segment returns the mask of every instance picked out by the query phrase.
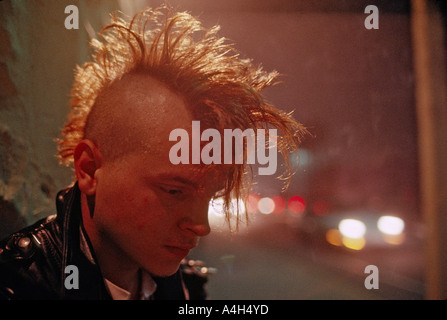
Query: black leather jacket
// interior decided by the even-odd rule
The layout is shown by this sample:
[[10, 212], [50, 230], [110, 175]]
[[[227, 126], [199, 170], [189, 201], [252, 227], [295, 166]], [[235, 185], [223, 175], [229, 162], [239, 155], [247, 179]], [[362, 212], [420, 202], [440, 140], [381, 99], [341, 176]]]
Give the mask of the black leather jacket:
[[[89, 259], [81, 248], [81, 227], [80, 192], [76, 184], [74, 187], [59, 192], [56, 202], [57, 208], [57, 214], [43, 219], [28, 227], [17, 232], [0, 242], [0, 299], [72, 299], [95, 300], [112, 299], [106, 287], [100, 270], [94, 256]], [[191, 299], [203, 299], [207, 297], [204, 288], [206, 276], [189, 268], [186, 272], [181, 272], [189, 265], [194, 264], [183, 264], [177, 273], [172, 276], [164, 278], [153, 278], [157, 284], [157, 289], [152, 298], [157, 299], [164, 299], [183, 300], [187, 296]], [[65, 283], [66, 276], [65, 268], [70, 265], [78, 267], [79, 283], [78, 288], [66, 288]], [[93, 251], [87, 238], [87, 243]]]

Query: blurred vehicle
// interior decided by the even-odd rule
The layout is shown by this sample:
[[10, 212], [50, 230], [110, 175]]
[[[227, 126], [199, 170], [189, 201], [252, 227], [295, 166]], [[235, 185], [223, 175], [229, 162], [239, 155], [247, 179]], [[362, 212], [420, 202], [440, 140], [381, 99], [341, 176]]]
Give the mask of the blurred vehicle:
[[336, 211], [320, 216], [310, 213], [306, 213], [295, 226], [299, 233], [311, 238], [324, 241], [329, 244], [334, 246], [343, 247], [353, 250], [358, 250], [381, 247], [398, 246], [404, 244], [407, 239], [407, 233], [408, 223], [400, 216], [378, 211], [377, 210], [356, 210]]

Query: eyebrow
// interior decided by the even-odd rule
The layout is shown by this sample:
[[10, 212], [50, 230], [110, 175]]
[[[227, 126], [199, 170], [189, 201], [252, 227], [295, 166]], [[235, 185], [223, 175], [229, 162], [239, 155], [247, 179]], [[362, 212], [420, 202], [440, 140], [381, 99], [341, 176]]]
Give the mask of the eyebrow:
[[195, 189], [197, 189], [199, 188], [199, 184], [197, 182], [187, 178], [176, 175], [170, 174], [160, 174], [156, 176], [157, 181], [158, 180], [166, 180], [173, 181], [192, 187]]

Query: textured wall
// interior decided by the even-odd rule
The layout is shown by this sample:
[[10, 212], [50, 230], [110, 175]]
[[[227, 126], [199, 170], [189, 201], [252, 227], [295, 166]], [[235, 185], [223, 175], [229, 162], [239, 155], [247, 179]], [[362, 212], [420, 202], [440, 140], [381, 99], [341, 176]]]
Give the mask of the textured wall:
[[[85, 26], [87, 21], [96, 31], [108, 21], [108, 12], [120, 8], [118, 1], [20, 0], [6, 0], [0, 2], [0, 237], [22, 226], [54, 212], [54, 199], [58, 190], [71, 183], [72, 169], [60, 167], [54, 155], [57, 151], [55, 141], [66, 118], [74, 66], [85, 61], [88, 53], [87, 44], [89, 38]], [[63, 12], [68, 4], [76, 4], [80, 12], [80, 30], [68, 30], [63, 26], [67, 15]]]

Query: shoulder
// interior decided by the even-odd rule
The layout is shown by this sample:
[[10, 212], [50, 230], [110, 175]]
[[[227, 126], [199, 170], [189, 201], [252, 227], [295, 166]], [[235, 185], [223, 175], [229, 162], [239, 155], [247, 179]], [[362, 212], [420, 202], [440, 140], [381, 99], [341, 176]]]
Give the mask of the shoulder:
[[[25, 297], [33, 292], [42, 275], [42, 268], [48, 268], [48, 261], [45, 257], [44, 251], [50, 250], [55, 251], [54, 248], [50, 248], [49, 242], [54, 242], [56, 238], [54, 234], [56, 230], [53, 224], [54, 216], [50, 216], [39, 221], [30, 226], [23, 229], [12, 234], [0, 242], [0, 299], [14, 299], [20, 297]], [[42, 265], [43, 260], [47, 266]]]
[[33, 257], [38, 250], [48, 246], [50, 241], [56, 244], [58, 238], [57, 235], [58, 230], [54, 222], [56, 216], [54, 215], [40, 220], [31, 225], [12, 234], [0, 242], [0, 265], [7, 264], [16, 261], [24, 262]]

